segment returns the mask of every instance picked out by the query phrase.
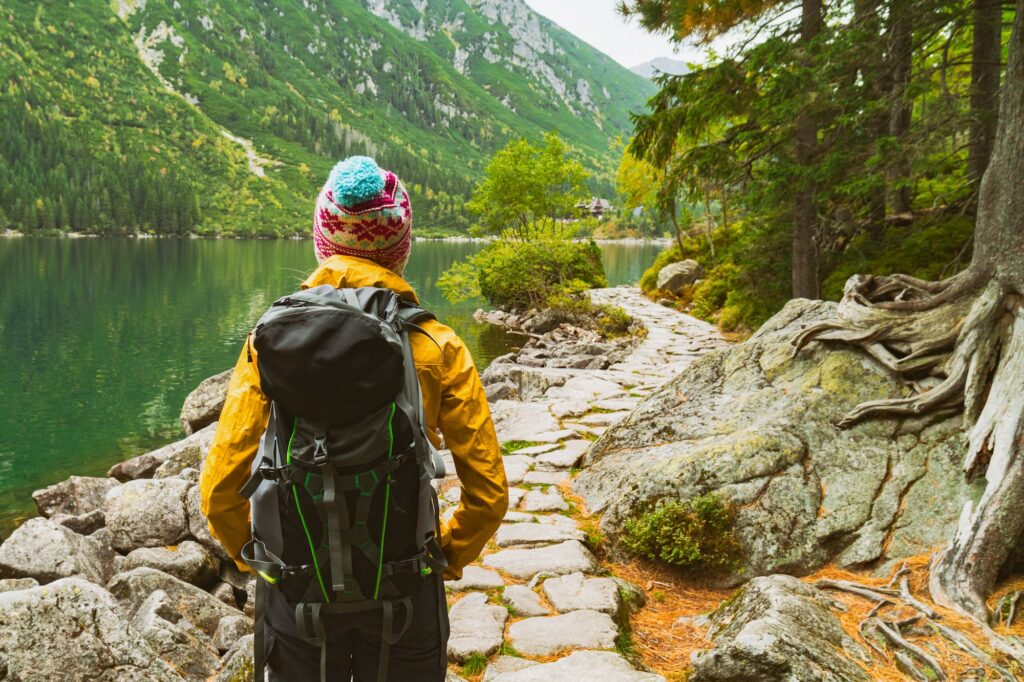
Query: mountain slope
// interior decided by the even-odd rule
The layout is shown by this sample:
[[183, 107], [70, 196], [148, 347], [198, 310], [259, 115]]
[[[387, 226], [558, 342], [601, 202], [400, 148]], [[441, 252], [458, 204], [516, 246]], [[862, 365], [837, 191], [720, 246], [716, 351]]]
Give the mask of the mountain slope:
[[[629, 131], [628, 111], [639, 109], [653, 90], [648, 83], [533, 12], [520, 0], [304, 0], [287, 2], [194, 0], [46, 3], [0, 0], [0, 96], [0, 152], [0, 227], [114, 229], [287, 234], [306, 230], [313, 197], [329, 166], [348, 153], [369, 153], [404, 177], [411, 189], [419, 225], [465, 227], [463, 204], [491, 154], [513, 136], [539, 137], [545, 130], [558, 129], [595, 173], [595, 189], [606, 189], [613, 162], [609, 139]], [[144, 192], [154, 193], [146, 219], [126, 220]], [[64, 155], [89, 168], [88, 181], [55, 160]], [[23, 142], [42, 137], [59, 156]], [[169, 211], [173, 217], [162, 224], [153, 217]], [[137, 164], [129, 179], [123, 169]]]
[[689, 67], [686, 61], [664, 57], [660, 57], [629, 68], [630, 71], [644, 78], [650, 79], [660, 74], [683, 75], [689, 72]]

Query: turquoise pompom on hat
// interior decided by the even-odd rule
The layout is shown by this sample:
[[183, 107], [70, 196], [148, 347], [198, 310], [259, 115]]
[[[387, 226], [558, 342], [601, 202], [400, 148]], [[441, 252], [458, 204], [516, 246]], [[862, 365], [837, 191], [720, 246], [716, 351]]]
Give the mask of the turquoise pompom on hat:
[[411, 248], [412, 213], [408, 195], [397, 175], [380, 168], [374, 160], [365, 156], [352, 156], [334, 165], [318, 197], [314, 215], [314, 250], [319, 263], [334, 255], [344, 255], [366, 258], [401, 275], [407, 262]]

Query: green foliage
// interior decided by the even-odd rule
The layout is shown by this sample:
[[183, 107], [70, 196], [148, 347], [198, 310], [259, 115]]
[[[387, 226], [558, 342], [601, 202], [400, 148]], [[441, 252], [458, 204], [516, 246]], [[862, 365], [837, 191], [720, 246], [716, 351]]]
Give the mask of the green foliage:
[[628, 550], [643, 557], [683, 568], [728, 568], [736, 565], [740, 547], [733, 530], [735, 510], [715, 495], [707, 494], [690, 500], [666, 502], [626, 521], [623, 530], [622, 542]]
[[534, 441], [512, 440], [501, 443], [501, 447], [503, 455], [508, 455], [513, 454], [518, 450], [543, 444], [542, 443]]
[[575, 205], [586, 196], [585, 181], [587, 174], [581, 163], [568, 157], [569, 149], [555, 131], [545, 134], [543, 146], [536, 146], [524, 139], [515, 139], [494, 155], [487, 166], [484, 178], [477, 186], [466, 207], [479, 217], [478, 231], [488, 234], [504, 234], [520, 241], [542, 235], [561, 236], [563, 227], [559, 220], [576, 215]]
[[[514, 27], [488, 21], [475, 5], [464, 0], [387, 3], [409, 28], [421, 21], [435, 35], [418, 41], [354, 0], [327, 0], [315, 3], [245, 3], [221, 1], [32, 3], [0, 0], [0, 189], [6, 227], [28, 231], [67, 229], [97, 232], [187, 232], [277, 236], [308, 233], [313, 200], [331, 165], [348, 154], [369, 154], [402, 177], [412, 198], [417, 229], [466, 231], [470, 227], [465, 204], [487, 158], [515, 136], [539, 142], [546, 130], [558, 129], [592, 173], [591, 192], [609, 192], [616, 156], [608, 147], [608, 136], [628, 130], [629, 112], [653, 92], [652, 85], [555, 26], [542, 21], [540, 30], [556, 49], [543, 59], [559, 78], [587, 81], [600, 109], [582, 111], [564, 100], [538, 71], [510, 63], [515, 48]], [[251, 140], [255, 153], [267, 160], [264, 178], [251, 172], [244, 148], [222, 133]], [[456, 43], [474, 53], [462, 72], [454, 67]], [[485, 42], [502, 63], [490, 63], [474, 49]], [[141, 59], [137, 42], [153, 57], [151, 70]]]
[[[692, 213], [678, 222], [685, 233], [711, 232], [716, 253], [689, 238], [672, 258], [696, 258], [708, 271], [705, 284], [693, 293], [696, 312], [727, 327], [753, 328], [777, 310], [791, 295], [796, 200], [806, 192], [813, 218], [812, 242], [799, 238], [815, 255], [815, 271], [823, 296], [837, 298], [847, 277], [855, 272], [907, 272], [928, 278], [951, 274], [968, 260], [978, 179], [966, 172], [972, 122], [992, 118], [982, 98], [972, 97], [973, 26], [972, 3], [825, 2], [820, 33], [812, 39], [801, 38], [800, 11], [782, 12], [783, 5], [772, 0], [699, 7], [684, 0], [626, 0], [623, 10], [650, 30], [666, 31], [677, 40], [689, 35], [707, 38], [732, 29], [758, 35], [683, 76], [663, 76], [649, 110], [637, 116], [635, 134], [620, 167], [633, 171], [631, 197], [647, 187], [640, 171], [648, 163], [647, 182], [656, 181], [655, 203], [665, 206], [677, 201]], [[797, 157], [796, 134], [800, 121], [815, 129], [811, 153]], [[913, 27], [907, 54], [899, 53], [891, 35], [896, 24]], [[890, 78], [901, 63], [910, 65], [905, 88]], [[656, 266], [641, 281], [644, 291], [654, 292]], [[1008, 11], [1004, 9], [1002, 43], [1004, 56], [1009, 40]], [[906, 118], [892, 118], [905, 106]]]
[[934, 280], [948, 276], [966, 264], [970, 259], [974, 224], [970, 216], [955, 215], [923, 220], [912, 226], [893, 226], [879, 240], [863, 234], [850, 245], [823, 282], [823, 295], [833, 300], [841, 297], [846, 280], [855, 273], [878, 274], [898, 272], [924, 279]]
[[481, 654], [472, 654], [463, 663], [461, 671], [464, 676], [471, 677], [482, 674], [486, 670], [488, 658]]
[[589, 288], [607, 286], [599, 249], [594, 242], [575, 242], [554, 238], [542, 238], [527, 242], [502, 241], [491, 244], [464, 262], [456, 264], [439, 278], [438, 286], [449, 300], [457, 302], [478, 294], [494, 306], [512, 309], [548, 308], [551, 300], [579, 293]]
[[521, 658], [523, 657], [521, 653], [510, 644], [504, 640], [499, 651], [499, 655], [516, 657]]

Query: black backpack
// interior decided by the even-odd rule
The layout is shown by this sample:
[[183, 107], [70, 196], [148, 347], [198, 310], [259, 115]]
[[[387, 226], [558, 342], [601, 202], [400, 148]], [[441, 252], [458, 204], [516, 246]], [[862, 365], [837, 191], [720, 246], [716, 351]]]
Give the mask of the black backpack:
[[[262, 391], [272, 401], [268, 425], [253, 464], [253, 475], [239, 493], [250, 500], [253, 539], [242, 550], [242, 559], [261, 576], [256, 585], [255, 680], [263, 681], [263, 649], [264, 589], [278, 589], [295, 608], [297, 632], [320, 648], [323, 663], [327, 644], [321, 615], [382, 609], [384, 623], [378, 681], [386, 680], [388, 647], [400, 638], [412, 620], [412, 597], [420, 592], [428, 575], [442, 572], [447, 563], [439, 546], [438, 503], [430, 480], [444, 476], [444, 464], [426, 436], [422, 397], [407, 335], [432, 315], [383, 288], [337, 289], [326, 284], [281, 298], [261, 317], [252, 335]], [[404, 626], [394, 627], [398, 616], [403, 614]]]

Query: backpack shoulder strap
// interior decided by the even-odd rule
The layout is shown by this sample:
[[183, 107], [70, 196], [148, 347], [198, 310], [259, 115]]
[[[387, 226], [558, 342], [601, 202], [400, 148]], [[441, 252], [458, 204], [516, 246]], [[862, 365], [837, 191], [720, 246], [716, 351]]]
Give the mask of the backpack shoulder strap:
[[432, 313], [422, 308], [417, 304], [402, 300], [399, 305], [398, 314], [398, 318], [404, 323], [408, 325], [417, 325], [427, 320], [436, 320], [436, 316]]

